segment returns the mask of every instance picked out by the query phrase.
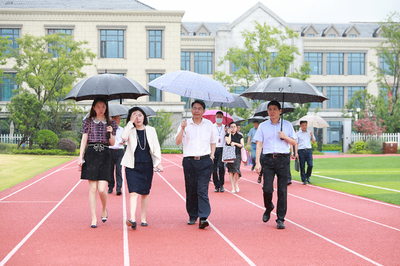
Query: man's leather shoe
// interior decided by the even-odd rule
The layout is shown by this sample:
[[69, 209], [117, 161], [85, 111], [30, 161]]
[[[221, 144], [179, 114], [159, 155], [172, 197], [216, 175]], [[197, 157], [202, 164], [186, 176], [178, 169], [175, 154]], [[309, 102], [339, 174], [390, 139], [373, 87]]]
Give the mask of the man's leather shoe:
[[290, 181], [288, 181], [287, 185], [291, 185], [293, 183]]
[[277, 229], [285, 229], [285, 226], [283, 221], [279, 220], [277, 220]]
[[117, 191], [116, 195], [118, 196], [122, 194], [122, 192], [121, 191]]
[[113, 189], [109, 189], [108, 192], [110, 195], [113, 191]]
[[197, 220], [190, 220], [186, 223], [189, 225], [194, 225], [196, 221]]
[[274, 208], [274, 205], [271, 210], [266, 210], [263, 215], [263, 221], [264, 223], [268, 222], [270, 218], [270, 214], [271, 212]]
[[199, 229], [203, 229], [207, 227], [208, 225], [209, 227], [209, 222], [206, 220], [200, 220], [199, 225]]
[[214, 192], [219, 192], [219, 188], [215, 188]]
[[220, 187], [220, 192], [224, 192], [225, 190], [223, 186]]
[[310, 180], [311, 179], [307, 178], [307, 183], [311, 184]]
[[308, 183], [305, 181], [304, 180], [303, 185], [306, 185]]

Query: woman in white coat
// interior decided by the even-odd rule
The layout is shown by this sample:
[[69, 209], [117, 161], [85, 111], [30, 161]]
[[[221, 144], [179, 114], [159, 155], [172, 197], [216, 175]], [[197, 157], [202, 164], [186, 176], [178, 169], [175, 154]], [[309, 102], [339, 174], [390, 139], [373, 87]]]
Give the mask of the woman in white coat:
[[134, 107], [128, 111], [127, 124], [123, 130], [121, 137], [124, 141], [127, 141], [127, 149], [121, 162], [121, 166], [125, 166], [125, 171], [128, 188], [130, 195], [130, 212], [131, 218], [125, 222], [135, 230], [137, 225], [135, 217], [138, 195], [141, 195], [141, 226], [147, 226], [146, 214], [148, 205], [150, 189], [151, 187], [154, 171], [163, 171], [163, 168], [161, 164], [161, 150], [155, 128], [147, 126], [148, 122], [147, 116], [141, 108], [137, 107]]

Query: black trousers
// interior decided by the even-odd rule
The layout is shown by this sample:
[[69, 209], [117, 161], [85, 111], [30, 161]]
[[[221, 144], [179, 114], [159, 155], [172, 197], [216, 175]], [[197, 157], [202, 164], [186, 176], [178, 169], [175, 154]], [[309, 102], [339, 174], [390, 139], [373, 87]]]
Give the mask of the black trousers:
[[277, 187], [278, 191], [277, 210], [277, 220], [285, 221], [284, 220], [287, 210], [287, 184], [290, 171], [290, 156], [276, 158], [270, 157], [265, 156], [262, 161], [262, 164], [264, 176], [263, 193], [265, 209], [269, 211], [273, 209], [272, 198], [274, 189], [273, 185], [275, 174], [277, 177]]
[[[116, 187], [116, 191], [119, 192], [121, 191], [122, 183], [122, 176], [121, 169], [122, 171], [121, 161], [123, 157], [124, 153], [124, 149], [116, 149], [114, 150], [110, 149], [111, 160], [112, 170], [113, 168], [112, 175], [109, 182], [108, 183], [108, 188], [112, 190], [115, 186], [115, 181], [116, 180], [117, 185]], [[115, 170], [115, 179], [114, 178], [114, 168]]]
[[202, 219], [207, 219], [211, 212], [211, 208], [208, 195], [208, 190], [209, 182], [213, 169], [213, 163], [211, 158], [206, 158], [201, 160], [197, 160], [190, 158], [184, 157], [182, 162], [184, 173], [185, 180], [186, 198], [186, 208], [189, 215], [189, 220], [196, 220], [199, 216], [201, 220]]
[[222, 147], [220, 148], [216, 148], [214, 156], [215, 156], [214, 160], [213, 173], [213, 181], [215, 188], [219, 188], [223, 186], [224, 184], [225, 169], [224, 164], [222, 161], [222, 155], [223, 149]]

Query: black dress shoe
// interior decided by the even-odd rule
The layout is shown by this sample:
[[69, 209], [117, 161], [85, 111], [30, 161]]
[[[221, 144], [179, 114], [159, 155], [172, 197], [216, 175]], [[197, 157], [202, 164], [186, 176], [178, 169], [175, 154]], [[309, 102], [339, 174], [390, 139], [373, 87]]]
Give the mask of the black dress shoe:
[[309, 177], [307, 180], [307, 183], [311, 184]]
[[145, 227], [149, 225], [148, 224], [147, 222], [141, 222], [141, 226]]
[[264, 223], [268, 222], [270, 218], [270, 214], [271, 212], [274, 208], [274, 205], [271, 210], [266, 210], [263, 215], [263, 221]]
[[225, 190], [223, 186], [220, 187], [220, 192], [224, 192]]
[[206, 219], [204, 220], [200, 220], [199, 225], [199, 229], [205, 229], [208, 225], [209, 227], [209, 223]]
[[122, 192], [121, 191], [117, 191], [116, 195], [118, 196], [122, 194]]
[[136, 221], [128, 220], [127, 219], [126, 224], [127, 226], [131, 226], [133, 228], [131, 229], [136, 229], [137, 225]]
[[291, 185], [293, 183], [290, 181], [288, 181], [287, 185]]
[[277, 229], [285, 229], [285, 226], [283, 221], [279, 220], [277, 220]]
[[303, 185], [306, 185], [308, 183], [305, 181], [304, 180]]
[[113, 191], [113, 189], [109, 189], [108, 192], [110, 195]]
[[214, 192], [219, 192], [219, 188], [215, 188]]
[[190, 220], [186, 223], [189, 225], [194, 225], [196, 221], [197, 220]]

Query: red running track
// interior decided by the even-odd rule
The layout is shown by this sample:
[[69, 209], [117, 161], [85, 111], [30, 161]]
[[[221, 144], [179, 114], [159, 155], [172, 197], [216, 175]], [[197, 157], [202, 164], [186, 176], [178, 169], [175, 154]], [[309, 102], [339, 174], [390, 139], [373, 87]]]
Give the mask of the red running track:
[[[186, 224], [188, 218], [185, 208], [185, 196], [181, 155], [163, 155], [164, 173], [155, 174], [151, 192], [147, 219], [149, 227], [139, 227], [134, 231], [125, 226], [128, 193], [124, 186], [123, 196], [109, 195], [108, 202], [109, 220], [103, 224], [100, 220], [100, 202], [98, 198], [98, 229], [91, 229], [87, 181], [81, 181], [77, 168], [76, 159], [71, 161], [0, 193], [0, 265], [400, 265], [400, 253], [398, 249], [400, 241], [400, 206], [385, 203], [310, 185], [305, 186], [295, 180], [288, 190], [288, 210], [285, 230], [276, 229], [275, 212], [268, 223], [262, 223], [263, 205], [261, 185], [256, 183], [257, 175], [247, 167], [242, 167], [243, 176], [239, 181], [240, 193], [231, 194], [228, 173], [225, 177], [226, 193], [213, 193], [214, 187], [210, 184], [209, 193], [212, 210], [209, 220], [212, 225], [204, 230], [198, 229], [198, 224], [191, 226]], [[140, 222], [140, 206], [136, 216]], [[276, 206], [276, 193], [273, 200]]]

